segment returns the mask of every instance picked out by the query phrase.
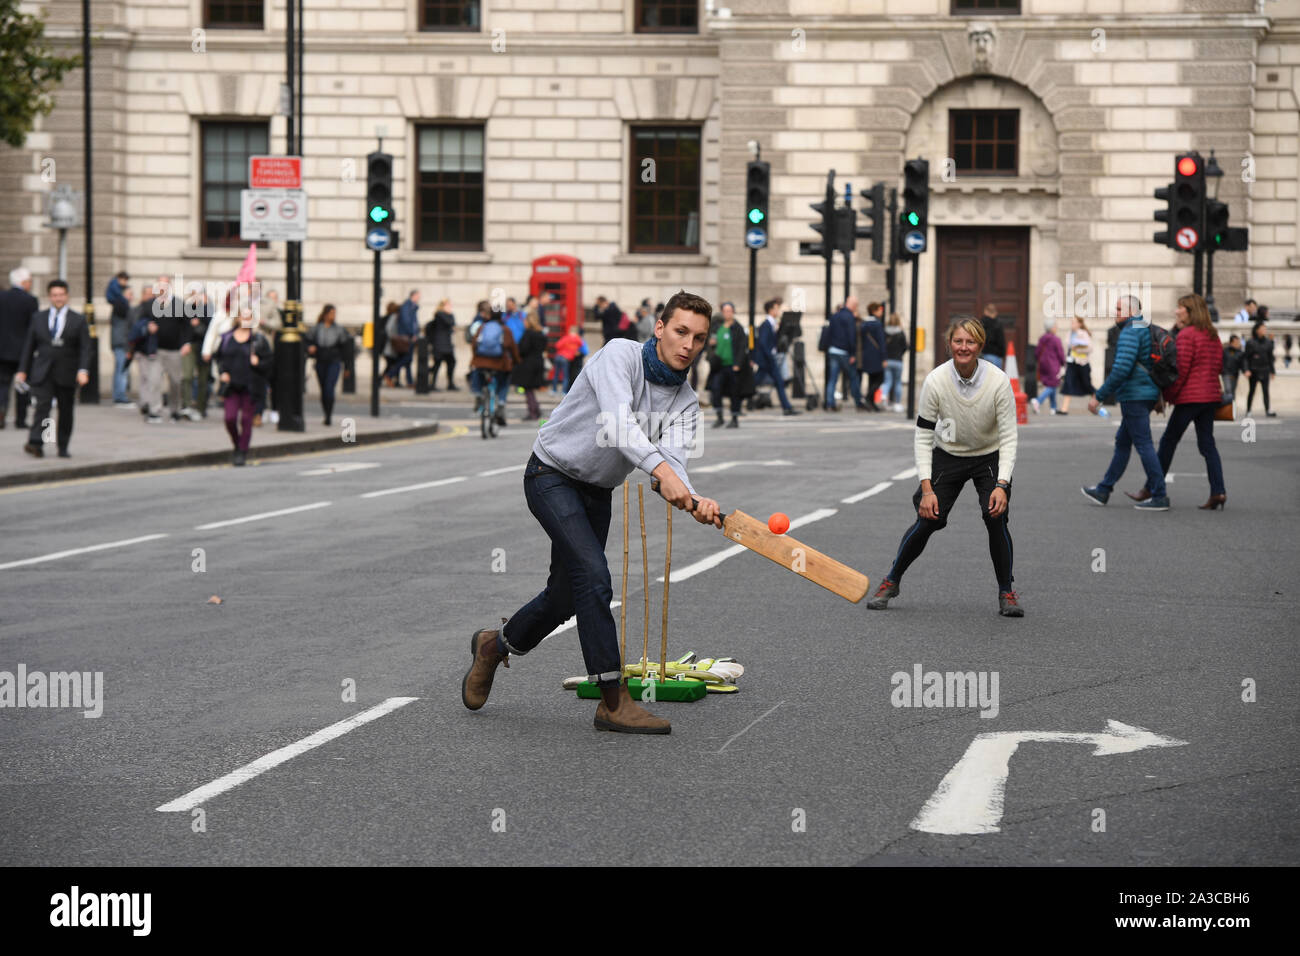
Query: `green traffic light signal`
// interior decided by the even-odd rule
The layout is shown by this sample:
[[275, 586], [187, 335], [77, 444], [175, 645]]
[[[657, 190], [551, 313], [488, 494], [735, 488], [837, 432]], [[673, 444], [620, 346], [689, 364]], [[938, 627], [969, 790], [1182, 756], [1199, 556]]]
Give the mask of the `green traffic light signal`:
[[370, 209], [369, 218], [376, 223], [381, 223], [390, 217], [391, 213], [388, 209], [381, 205], [375, 205]]
[[910, 225], [915, 226], [919, 225], [919, 215], [914, 212], [910, 212], [905, 215], [906, 222]]
[[748, 215], [748, 219], [751, 223], [756, 225], [762, 222], [765, 217], [763, 211], [759, 208], [750, 208]]

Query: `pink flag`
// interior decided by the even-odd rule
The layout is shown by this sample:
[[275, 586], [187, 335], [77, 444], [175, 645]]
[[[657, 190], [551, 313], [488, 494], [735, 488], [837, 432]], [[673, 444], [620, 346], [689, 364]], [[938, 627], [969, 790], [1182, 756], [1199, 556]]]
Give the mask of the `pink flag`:
[[252, 283], [256, 281], [255, 275], [257, 263], [256, 244], [252, 243], [236, 278], [236, 284], [243, 283]]

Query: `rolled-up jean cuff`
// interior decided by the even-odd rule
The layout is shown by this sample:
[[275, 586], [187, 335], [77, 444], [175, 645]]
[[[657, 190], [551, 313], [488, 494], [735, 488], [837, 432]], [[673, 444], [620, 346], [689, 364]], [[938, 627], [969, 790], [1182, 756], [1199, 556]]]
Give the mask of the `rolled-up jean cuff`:
[[517, 649], [508, 642], [505, 633], [505, 624], [499, 632], [499, 641], [509, 653], [520, 657], [525, 656], [528, 652]]
[[592, 675], [588, 675], [587, 680], [590, 682], [602, 687], [618, 686], [622, 681], [622, 671], [615, 671]]

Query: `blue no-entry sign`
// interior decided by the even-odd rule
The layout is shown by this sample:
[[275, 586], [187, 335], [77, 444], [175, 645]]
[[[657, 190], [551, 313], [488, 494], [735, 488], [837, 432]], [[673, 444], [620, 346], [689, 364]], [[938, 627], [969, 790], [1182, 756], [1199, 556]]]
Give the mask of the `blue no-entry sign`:
[[912, 254], [918, 254], [926, 250], [926, 237], [920, 230], [910, 230], [904, 236], [904, 246], [907, 251]]
[[764, 248], [767, 244], [767, 234], [765, 229], [754, 227], [747, 230], [745, 238], [746, 245], [752, 249], [759, 249]]
[[367, 247], [374, 251], [381, 251], [385, 249], [390, 245], [392, 237], [391, 231], [385, 228], [376, 228], [367, 232], [365, 240]]

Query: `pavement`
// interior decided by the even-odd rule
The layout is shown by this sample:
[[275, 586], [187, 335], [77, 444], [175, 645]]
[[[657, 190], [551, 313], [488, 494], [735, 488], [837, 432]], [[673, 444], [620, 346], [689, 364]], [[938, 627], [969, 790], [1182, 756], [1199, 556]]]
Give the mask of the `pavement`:
[[[560, 689], [563, 677], [584, 672], [575, 629], [562, 629], [499, 675], [487, 707], [466, 712], [459, 699], [470, 633], [509, 615], [546, 584], [550, 546], [525, 507], [520, 480], [535, 429], [515, 421], [491, 442], [452, 416], [430, 437], [250, 463], [215, 482], [194, 468], [0, 489], [0, 670], [101, 672], [103, 716], [87, 719], [78, 708], [0, 708], [0, 865], [423, 864], [1256, 865], [1300, 863], [1294, 615], [1300, 426], [1292, 416], [1215, 426], [1229, 484], [1226, 511], [1197, 511], [1208, 490], [1194, 442], [1184, 440], [1173, 465], [1171, 512], [1140, 515], [1120, 500], [1094, 508], [1078, 492], [1105, 470], [1114, 426], [1088, 415], [1034, 419], [1022, 429], [1010, 515], [1023, 620], [1000, 618], [983, 525], [969, 491], [883, 613], [846, 602], [679, 514], [674, 517], [669, 652], [736, 656], [746, 667], [739, 694], [651, 707], [674, 721], [669, 737], [631, 737], [592, 730], [593, 704]], [[880, 579], [910, 519], [912, 427], [899, 415], [815, 414], [786, 420], [767, 412], [744, 416], [740, 430], [708, 430], [691, 474], [699, 491], [756, 516], [787, 512], [798, 540]], [[666, 506], [646, 490], [650, 593], [641, 588], [634, 488], [627, 644], [639, 649], [648, 597], [650, 647], [658, 648]], [[922, 670], [999, 676], [996, 717], [971, 706], [901, 706], [898, 676]], [[622, 551], [619, 494], [608, 548], [617, 596]], [[1122, 487], [1142, 483], [1135, 462]], [[949, 833], [923, 828], [942, 817]]]

